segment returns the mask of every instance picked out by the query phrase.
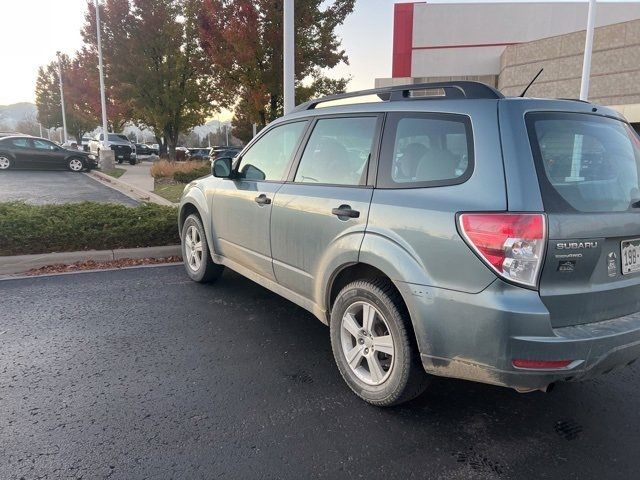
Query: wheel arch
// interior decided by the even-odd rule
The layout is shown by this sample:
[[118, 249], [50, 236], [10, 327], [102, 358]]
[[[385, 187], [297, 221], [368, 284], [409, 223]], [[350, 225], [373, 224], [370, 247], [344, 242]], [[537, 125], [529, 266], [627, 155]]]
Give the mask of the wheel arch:
[[409, 311], [404, 289], [400, 288], [396, 281], [389, 275], [382, 270], [373, 265], [361, 262], [344, 265], [333, 274], [329, 280], [326, 288], [324, 301], [326, 306], [327, 317], [329, 316], [339, 292], [348, 284], [359, 280], [372, 280], [383, 279], [387, 280], [390, 284], [398, 293], [403, 302], [405, 308]]
[[210, 216], [206, 214], [208, 210], [205, 196], [199, 188], [192, 186], [182, 200], [179, 207], [178, 218], [178, 227], [179, 235], [182, 236], [182, 228], [187, 217], [192, 214], [198, 215], [204, 227], [208, 246], [211, 253], [215, 254], [213, 235]]

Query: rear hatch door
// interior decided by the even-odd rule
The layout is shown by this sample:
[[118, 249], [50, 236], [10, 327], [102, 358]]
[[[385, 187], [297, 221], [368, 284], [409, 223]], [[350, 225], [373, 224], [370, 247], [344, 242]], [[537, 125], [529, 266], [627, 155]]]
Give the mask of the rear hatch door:
[[602, 321], [640, 311], [640, 140], [634, 130], [622, 120], [594, 113], [544, 111], [526, 113], [525, 121], [543, 203], [548, 220], [548, 248], [540, 279], [540, 295], [551, 314], [552, 326], [557, 327]]

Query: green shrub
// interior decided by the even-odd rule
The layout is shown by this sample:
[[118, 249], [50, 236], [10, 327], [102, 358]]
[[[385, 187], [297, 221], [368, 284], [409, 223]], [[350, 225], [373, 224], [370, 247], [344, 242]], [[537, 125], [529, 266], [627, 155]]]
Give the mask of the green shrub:
[[57, 205], [31, 205], [20, 202], [0, 203], [0, 255], [12, 255], [82, 250], [128, 248], [180, 244], [177, 228], [177, 208], [150, 204], [143, 204], [133, 208], [124, 205], [89, 202]]
[[174, 173], [173, 178], [176, 182], [183, 183], [188, 183], [196, 179], [210, 174], [211, 170], [210, 166], [205, 165], [190, 171], [178, 171]]

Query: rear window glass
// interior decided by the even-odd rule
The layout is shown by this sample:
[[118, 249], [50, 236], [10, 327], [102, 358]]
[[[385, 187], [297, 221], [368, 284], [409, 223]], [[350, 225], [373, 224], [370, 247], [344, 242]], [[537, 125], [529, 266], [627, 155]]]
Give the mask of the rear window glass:
[[627, 124], [619, 120], [587, 114], [546, 112], [527, 114], [526, 119], [545, 207], [548, 211], [569, 212], [574, 211], [591, 213], [602, 212], [621, 212], [631, 210], [636, 202], [640, 201], [640, 140], [636, 132]]
[[383, 139], [382, 162], [379, 171], [378, 186], [384, 188], [407, 188], [451, 185], [461, 183], [470, 177], [473, 165], [473, 146], [470, 120], [466, 116], [449, 114], [393, 113], [388, 115]]

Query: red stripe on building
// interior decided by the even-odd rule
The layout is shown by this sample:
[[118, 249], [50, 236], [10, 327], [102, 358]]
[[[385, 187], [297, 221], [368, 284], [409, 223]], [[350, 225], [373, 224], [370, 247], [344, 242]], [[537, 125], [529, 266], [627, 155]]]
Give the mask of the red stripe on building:
[[394, 5], [394, 23], [393, 46], [392, 77], [411, 77], [413, 30], [413, 25], [414, 3], [399, 3]]

